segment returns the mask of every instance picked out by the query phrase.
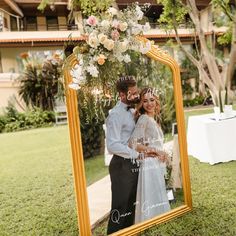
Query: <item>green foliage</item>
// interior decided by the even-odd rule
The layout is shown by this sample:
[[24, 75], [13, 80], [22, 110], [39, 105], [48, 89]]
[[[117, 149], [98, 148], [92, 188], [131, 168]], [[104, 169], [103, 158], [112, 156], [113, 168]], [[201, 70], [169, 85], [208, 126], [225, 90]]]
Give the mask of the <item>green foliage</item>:
[[187, 9], [186, 7], [181, 0], [158, 0], [157, 2], [162, 4], [163, 6], [163, 10], [161, 15], [158, 21], [162, 24], [164, 28], [168, 29], [172, 29], [176, 27], [178, 25], [183, 23], [187, 23], [185, 21], [185, 17], [187, 13]]
[[183, 102], [184, 107], [190, 107], [200, 105], [202, 105], [205, 99], [205, 98], [201, 96], [197, 96], [193, 99], [185, 99]]
[[55, 2], [55, 0], [41, 0], [41, 1], [37, 8], [38, 10], [45, 11], [43, 10], [47, 7], [46, 6], [51, 4]]
[[54, 112], [50, 111], [42, 111], [41, 109], [37, 108], [33, 110], [22, 113], [18, 112], [12, 104], [9, 104], [7, 108], [6, 109], [6, 113], [5, 115], [0, 117], [0, 133], [3, 132], [11, 132], [41, 127], [52, 125], [55, 121], [55, 116]]
[[[58, 236], [79, 236], [74, 188], [73, 187], [73, 178], [68, 125], [53, 127], [36, 129], [13, 133], [5, 133], [0, 135], [0, 164], [1, 168], [0, 175], [0, 181], [1, 185], [0, 198], [1, 206], [0, 213], [1, 217], [0, 228], [0, 236], [14, 235], [21, 236], [25, 235]], [[108, 169], [104, 164], [104, 156], [99, 156], [85, 161], [85, 166], [87, 185], [90, 185], [108, 174]]]
[[104, 1], [96, 0], [92, 1], [84, 0], [73, 0], [71, 4], [72, 4], [72, 8], [74, 8], [78, 7], [81, 9], [84, 16], [95, 15], [97, 15], [107, 10], [115, 1], [113, 0], [102, 0]]
[[217, 41], [220, 45], [227, 45], [231, 43], [232, 39], [232, 27], [233, 27], [231, 15], [234, 11], [234, 7], [232, 5], [230, 8], [229, 3], [229, 1], [216, 0], [212, 0], [213, 6], [213, 17], [214, 19], [213, 24], [217, 26], [218, 27], [228, 27], [228, 29], [223, 34], [218, 36]]
[[102, 147], [104, 146], [104, 134], [102, 125], [104, 125], [105, 119], [108, 115], [108, 110], [114, 105], [114, 101], [109, 101], [105, 96], [99, 97], [93, 94], [90, 89], [85, 88], [78, 90], [78, 100], [79, 110], [80, 124], [82, 140], [83, 148], [83, 152], [84, 158], [90, 157], [103, 153]]
[[0, 132], [1, 134], [4, 130], [5, 126], [7, 123], [7, 117], [3, 116], [0, 116]]
[[234, 18], [235, 10], [235, 4], [232, 4], [232, 1], [228, 0], [213, 0], [211, 1], [214, 7], [217, 8], [221, 9], [222, 12], [223, 10], [223, 12], [229, 19], [231, 22]]
[[[197, 69], [187, 57], [185, 57], [181, 62], [181, 77], [182, 93], [185, 98], [185, 95], [191, 95], [194, 91], [198, 92], [197, 89], [199, 86], [199, 74]], [[193, 99], [185, 99], [183, 102], [185, 107], [186, 106], [190, 106], [199, 105], [199, 101], [201, 104], [201, 100], [195, 99], [195, 98]], [[196, 82], [195, 84], [195, 88], [193, 89], [189, 82], [190, 77], [191, 78], [194, 78]], [[200, 97], [203, 99], [205, 98]]]
[[[181, 62], [181, 65], [180, 66], [182, 70], [181, 77], [181, 79], [185, 80], [191, 78], [198, 78], [199, 76], [198, 70], [197, 69], [195, 65], [187, 58], [189, 57], [185, 57]], [[194, 55], [197, 53], [193, 52]]]
[[221, 45], [229, 45], [231, 43], [232, 39], [232, 28], [231, 26], [228, 30], [217, 38], [217, 42]]
[[25, 66], [24, 72], [19, 78], [20, 86], [19, 90], [19, 94], [25, 102], [27, 106], [32, 107], [38, 107], [43, 110], [53, 110], [56, 97], [62, 89], [62, 84], [60, 80], [61, 74], [62, 60], [55, 55], [55, 57], [51, 59], [45, 60], [42, 62], [37, 62], [33, 61], [33, 58], [28, 57], [22, 60]]

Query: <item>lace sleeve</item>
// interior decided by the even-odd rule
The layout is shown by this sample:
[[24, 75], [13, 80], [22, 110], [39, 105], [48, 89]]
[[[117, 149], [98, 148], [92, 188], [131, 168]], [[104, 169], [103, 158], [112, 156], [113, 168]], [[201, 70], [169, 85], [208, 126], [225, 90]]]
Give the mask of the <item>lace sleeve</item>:
[[130, 138], [129, 143], [132, 146], [138, 142], [139, 143], [144, 143], [144, 141], [146, 137], [146, 132], [145, 132], [148, 120], [148, 117], [145, 115], [141, 115], [138, 120], [136, 124], [135, 128]]

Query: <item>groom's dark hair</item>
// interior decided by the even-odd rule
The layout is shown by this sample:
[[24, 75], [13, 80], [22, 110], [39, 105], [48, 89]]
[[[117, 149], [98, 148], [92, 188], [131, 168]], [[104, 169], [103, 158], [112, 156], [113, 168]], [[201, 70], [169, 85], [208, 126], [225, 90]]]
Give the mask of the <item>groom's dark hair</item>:
[[123, 76], [119, 78], [116, 83], [116, 88], [118, 92], [120, 92], [127, 93], [129, 88], [129, 87], [133, 87], [137, 85], [135, 84], [137, 84], [134, 76]]

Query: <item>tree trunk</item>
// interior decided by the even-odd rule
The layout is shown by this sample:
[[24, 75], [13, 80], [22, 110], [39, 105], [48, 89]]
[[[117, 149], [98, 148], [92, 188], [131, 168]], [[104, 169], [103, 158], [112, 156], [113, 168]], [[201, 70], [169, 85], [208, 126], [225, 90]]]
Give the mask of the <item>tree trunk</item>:
[[229, 90], [231, 87], [231, 83], [233, 75], [235, 69], [236, 59], [236, 14], [234, 17], [232, 30], [232, 34], [231, 49], [229, 57], [229, 64], [228, 64], [226, 81], [227, 87]]

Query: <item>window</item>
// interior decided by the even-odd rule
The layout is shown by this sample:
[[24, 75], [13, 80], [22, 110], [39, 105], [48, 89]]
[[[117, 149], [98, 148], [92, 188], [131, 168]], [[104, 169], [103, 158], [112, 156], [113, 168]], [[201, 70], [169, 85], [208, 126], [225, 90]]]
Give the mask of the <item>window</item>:
[[3, 31], [3, 18], [1, 14], [0, 17], [0, 32]]
[[57, 16], [47, 16], [46, 19], [47, 25], [47, 29], [50, 30], [58, 30], [58, 20]]
[[37, 31], [37, 20], [35, 16], [27, 16], [25, 20], [25, 29], [28, 31]]
[[4, 16], [4, 27], [7, 28], [8, 28], [8, 22], [6, 18]]
[[18, 31], [17, 24], [17, 19], [16, 18], [11, 16], [10, 19], [10, 23], [11, 31]]

